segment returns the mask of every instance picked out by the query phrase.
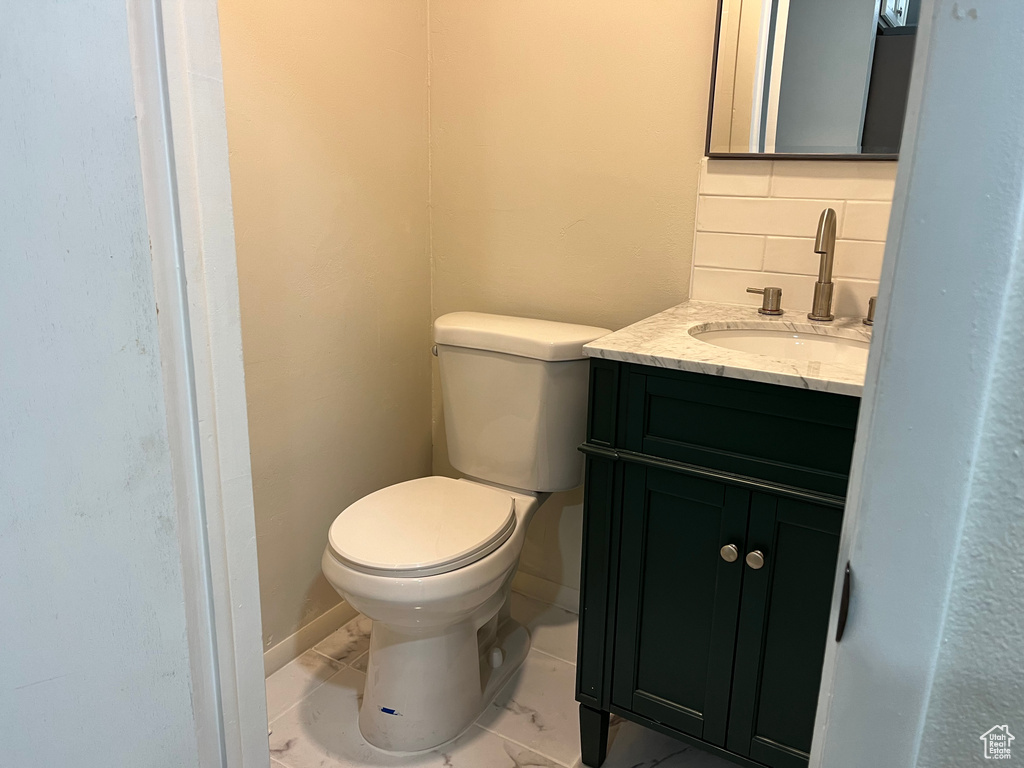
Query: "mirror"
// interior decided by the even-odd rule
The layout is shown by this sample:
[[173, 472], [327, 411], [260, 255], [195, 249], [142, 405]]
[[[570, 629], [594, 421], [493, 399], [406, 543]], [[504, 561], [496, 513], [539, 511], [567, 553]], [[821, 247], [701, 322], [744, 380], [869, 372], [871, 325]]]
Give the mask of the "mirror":
[[921, 0], [719, 0], [719, 15], [713, 71], [706, 151], [711, 158], [765, 155], [807, 158], [895, 159], [899, 150]]

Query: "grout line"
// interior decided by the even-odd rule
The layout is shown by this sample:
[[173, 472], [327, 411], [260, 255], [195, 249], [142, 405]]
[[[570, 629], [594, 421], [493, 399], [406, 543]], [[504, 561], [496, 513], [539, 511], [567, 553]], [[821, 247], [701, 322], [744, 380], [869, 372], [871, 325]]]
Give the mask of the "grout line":
[[[272, 730], [274, 724], [305, 701], [323, 686], [344, 672], [350, 670], [362, 675], [365, 680], [365, 674], [351, 666], [369, 652], [367, 650], [351, 661], [342, 662], [321, 652], [314, 647], [309, 649], [322, 659], [341, 666], [338, 669], [309, 690], [291, 705], [279, 713], [267, 725]], [[575, 753], [567, 763], [541, 751], [536, 746], [511, 738], [500, 732], [487, 727], [481, 721], [493, 704], [493, 699], [472, 723], [475, 727], [500, 739], [546, 759], [563, 768], [573, 768], [581, 759], [580, 753]], [[575, 668], [575, 663], [537, 648], [531, 643], [529, 653], [537, 653]], [[526, 595], [520, 595], [526, 599], [543, 606], [559, 608], [560, 607]], [[287, 764], [281, 761], [276, 756], [272, 758], [287, 768]], [[511, 683], [517, 675], [513, 675], [506, 684]], [[499, 695], [504, 686], [495, 695]]]
[[571, 661], [542, 650], [534, 646], [531, 641], [530, 652], [536, 651], [538, 653], [570, 665], [570, 666], [576, 667], [576, 661]]
[[[763, 274], [779, 276], [804, 278], [809, 277], [816, 277], [817, 272], [798, 273], [777, 271], [773, 270], [756, 270], [715, 266], [697, 265], [695, 269], [706, 271], [715, 271], [753, 275], [759, 275]], [[833, 274], [833, 282], [839, 281], [861, 283], [872, 283], [876, 284], [880, 281], [876, 279], [861, 277], [850, 277], [838, 274]], [[755, 304], [760, 300], [750, 300]], [[715, 301], [713, 300], [703, 299], [706, 301]]]
[[836, 242], [844, 238], [840, 236], [844, 233], [847, 226], [847, 214], [848, 200], [842, 200], [836, 212], [838, 221], [837, 223]]
[[[517, 678], [522, 668], [522, 666], [496, 694], [492, 700], [474, 722], [474, 725], [485, 731], [494, 735], [505, 741], [515, 744], [553, 762], [557, 765], [567, 768], [572, 768], [580, 759], [580, 754], [576, 754], [568, 763], [564, 763], [550, 755], [546, 754], [535, 746], [513, 739], [498, 731], [488, 727], [481, 722], [485, 714], [493, 707], [494, 702], [504, 688]], [[531, 643], [528, 654], [535, 652], [557, 661], [567, 664], [575, 669], [576, 664], [538, 649]]]
[[[815, 236], [802, 234], [797, 235], [793, 234], [757, 233], [704, 229], [697, 229], [695, 234], [712, 234], [753, 237], [769, 238], [767, 237], [813, 240]], [[887, 241], [870, 238], [859, 238], [846, 236], [844, 237], [837, 237], [837, 242], [855, 242], [883, 244]]]
[[311, 650], [322, 658], [326, 659], [336, 664], [340, 664], [344, 667], [345, 666], [349, 666], [348, 662], [345, 662], [335, 659], [327, 654], [319, 651], [315, 647], [310, 649]]
[[572, 762], [568, 763], [564, 763], [557, 759], [540, 751], [535, 747], [506, 736], [499, 732], [480, 724], [479, 719], [473, 722], [475, 726], [486, 732], [496, 736], [503, 740], [521, 747], [530, 751], [565, 768], [571, 768], [580, 759], [580, 755], [576, 755]]
[[302, 696], [292, 704], [283, 710], [271, 720], [268, 717], [268, 730], [273, 731], [273, 724], [290, 712], [307, 699], [316, 691], [321, 687], [343, 671], [345, 668], [344, 666], [337, 670], [310, 689]]
[[[703, 265], [697, 264], [694, 268], [705, 270], [713, 270], [729, 272], [744, 273], [753, 275], [766, 273], [771, 274], [777, 274], [800, 277], [812, 276], [816, 276], [817, 272], [800, 273], [786, 272], [781, 272], [763, 269], [759, 270], [734, 267], [711, 265]], [[760, 298], [752, 301], [760, 302]]]
[[842, 237], [837, 237], [837, 242], [841, 242], [845, 241], [848, 242], [871, 243], [885, 245], [886, 241], [882, 240], [865, 238], [859, 238], [847, 236]]
[[[316, 690], [324, 683], [320, 684], [278, 714], [273, 720], [268, 720], [268, 738], [272, 733], [274, 724], [302, 703]], [[322, 682], [327, 682], [326, 680]]]
[[[707, 234], [719, 234], [749, 237], [758, 237], [789, 240], [798, 240], [813, 244], [814, 236], [772, 235], [752, 235], [733, 233], [708, 232]], [[850, 238], [845, 238], [837, 237], [837, 244], [852, 242], [871, 243], [885, 246], [885, 240], [854, 240]]]
[[338, 661], [319, 652], [318, 655], [334, 663], [342, 666], [306, 692], [302, 697], [297, 700], [291, 705], [282, 711], [272, 720], [268, 720], [268, 729], [273, 730], [273, 724], [305, 701], [324, 685], [332, 680], [343, 672], [350, 671], [363, 676], [365, 679], [365, 673], [359, 670], [352, 668], [350, 664]]
[[690, 265], [685, 294], [688, 301], [692, 298], [694, 284], [698, 237], [702, 195], [701, 191], [707, 171], [707, 158], [705, 157], [698, 163], [697, 186], [695, 201], [693, 224], [693, 234], [691, 238]]
[[829, 196], [819, 197], [797, 196], [779, 196], [768, 193], [762, 194], [750, 193], [746, 194], [734, 192], [700, 192], [698, 197], [731, 198], [749, 200], [796, 201], [807, 202], [820, 202], [824, 203], [833, 202], [848, 202], [882, 204], [892, 205], [892, 199], [880, 199], [856, 197], [835, 197]]

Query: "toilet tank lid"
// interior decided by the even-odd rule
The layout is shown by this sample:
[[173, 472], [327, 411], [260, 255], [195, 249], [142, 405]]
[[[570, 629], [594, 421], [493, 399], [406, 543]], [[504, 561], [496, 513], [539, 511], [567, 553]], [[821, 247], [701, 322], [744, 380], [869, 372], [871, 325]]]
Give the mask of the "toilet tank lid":
[[455, 312], [438, 317], [434, 323], [434, 340], [438, 344], [477, 349], [515, 355], [545, 361], [560, 361], [585, 359], [582, 348], [586, 344], [610, 333], [609, 329], [536, 319], [471, 312]]

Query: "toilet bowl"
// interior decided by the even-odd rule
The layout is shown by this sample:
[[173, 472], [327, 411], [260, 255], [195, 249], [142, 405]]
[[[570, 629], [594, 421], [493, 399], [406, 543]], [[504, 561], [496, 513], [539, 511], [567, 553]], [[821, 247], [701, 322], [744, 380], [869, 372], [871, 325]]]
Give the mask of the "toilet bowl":
[[[359, 501], [368, 515], [379, 505], [390, 506], [389, 497], [417, 494], [425, 506], [440, 500], [453, 504], [482, 502], [510, 510], [513, 525], [498, 544], [461, 558], [462, 564], [446, 571], [444, 558], [433, 557], [434, 566], [419, 574], [415, 552], [408, 563], [392, 556], [388, 567], [371, 568], [353, 561], [347, 554], [370, 542], [354, 542], [340, 515], [333, 526], [321, 564], [328, 581], [359, 611], [373, 620], [367, 674], [359, 720], [361, 733], [371, 744], [390, 751], [414, 751], [430, 749], [461, 734], [524, 659], [530, 645], [526, 631], [507, 615], [510, 587], [530, 519], [547, 494], [529, 495], [474, 482], [443, 477], [431, 477], [391, 486]], [[466, 505], [453, 515], [454, 526], [474, 510]], [[393, 531], [394, 518], [383, 525], [382, 530]], [[437, 540], [425, 542], [429, 549]]]
[[475, 313], [454, 313], [437, 319], [435, 326], [450, 461], [468, 478], [426, 477], [392, 485], [360, 499], [343, 511], [331, 526], [321, 565], [327, 580], [356, 609], [372, 620], [367, 676], [359, 716], [359, 730], [370, 744], [389, 751], [410, 752], [431, 749], [462, 734], [520, 665], [529, 649], [529, 633], [509, 616], [510, 588], [532, 515], [551, 492], [572, 489], [582, 482], [582, 458], [575, 448], [584, 440], [588, 374], [582, 345], [607, 333], [606, 329]]

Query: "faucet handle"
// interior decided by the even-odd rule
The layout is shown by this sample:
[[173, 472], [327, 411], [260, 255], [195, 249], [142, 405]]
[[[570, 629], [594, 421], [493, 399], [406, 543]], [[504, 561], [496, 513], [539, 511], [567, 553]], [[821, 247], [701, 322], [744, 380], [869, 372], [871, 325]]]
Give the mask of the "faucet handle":
[[745, 292], [764, 295], [762, 305], [758, 310], [759, 314], [777, 316], [782, 315], [784, 312], [781, 307], [782, 291], [781, 287], [768, 286], [763, 288], [747, 288]]
[[873, 327], [877, 296], [869, 298], [867, 316], [862, 320], [863, 324]]

